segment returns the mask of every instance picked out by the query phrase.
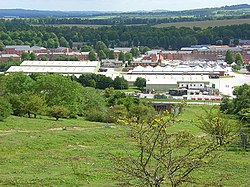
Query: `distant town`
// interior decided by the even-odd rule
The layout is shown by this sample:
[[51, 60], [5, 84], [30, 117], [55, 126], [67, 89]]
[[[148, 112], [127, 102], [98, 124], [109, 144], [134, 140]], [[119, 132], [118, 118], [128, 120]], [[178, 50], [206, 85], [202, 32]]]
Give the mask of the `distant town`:
[[[240, 75], [236, 74], [237, 80], [231, 68], [238, 64], [234, 62], [229, 64], [225, 61], [228, 51], [231, 51], [233, 55], [240, 54], [244, 63], [242, 64], [243, 71], [250, 61], [250, 40], [240, 40], [236, 47], [230, 47], [227, 45], [193, 45], [189, 47], [184, 47], [179, 50], [171, 50], [149, 49], [143, 54], [139, 54], [139, 48], [117, 47], [108, 49], [114, 53], [113, 59], [101, 59], [96, 52], [96, 59], [90, 59], [90, 52], [81, 52], [77, 50], [79, 43], [73, 43], [73, 48], [64, 47], [60, 47], [53, 49], [48, 49], [38, 46], [19, 45], [11, 46], [5, 46], [4, 50], [1, 54], [1, 62], [8, 62], [9, 60], [20, 61], [25, 53], [29, 54], [31, 53], [35, 54], [35, 61], [24, 61], [18, 66], [11, 66], [5, 73], [23, 72], [28, 74], [37, 73], [58, 73], [66, 75], [73, 75], [78, 77], [85, 73], [101, 74], [111, 78], [122, 77], [129, 82], [129, 86], [133, 86], [138, 77], [144, 78], [146, 82], [145, 90], [140, 94], [135, 94], [136, 96], [143, 97], [153, 98], [156, 93], [165, 95], [170, 98], [194, 100], [219, 100], [223, 97], [219, 93], [232, 96], [233, 87], [245, 83], [249, 83], [249, 77], [247, 77], [248, 72], [245, 70], [245, 74]], [[132, 52], [138, 50], [138, 55], [127, 62], [119, 60], [120, 55]], [[234, 83], [230, 84], [223, 83], [228, 79], [220, 77], [228, 77]], [[73, 59], [73, 61], [66, 61], [61, 57], [67, 57]]]

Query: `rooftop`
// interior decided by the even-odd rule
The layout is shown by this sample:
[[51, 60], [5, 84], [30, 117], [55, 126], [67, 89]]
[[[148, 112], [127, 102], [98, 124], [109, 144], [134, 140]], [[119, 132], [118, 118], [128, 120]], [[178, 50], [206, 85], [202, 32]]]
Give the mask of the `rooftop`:
[[30, 46], [28, 45], [8, 45], [4, 48], [9, 49], [22, 50], [30, 50]]
[[38, 66], [55, 67], [95, 67], [99, 65], [99, 62], [97, 61], [23, 61], [20, 66]]

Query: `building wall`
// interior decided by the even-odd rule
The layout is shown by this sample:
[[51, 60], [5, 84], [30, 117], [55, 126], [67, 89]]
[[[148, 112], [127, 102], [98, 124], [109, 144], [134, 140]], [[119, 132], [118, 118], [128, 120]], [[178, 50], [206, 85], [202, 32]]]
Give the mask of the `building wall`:
[[8, 62], [10, 58], [11, 59], [14, 61], [17, 61], [22, 59], [19, 57], [1, 57], [0, 55], [0, 62]]
[[199, 82], [193, 83], [188, 83], [180, 82], [179, 84], [178, 82], [179, 88], [195, 89], [204, 89], [205, 88], [205, 84], [200, 82], [199, 84]]
[[156, 92], [167, 92], [171, 89], [177, 89], [178, 87], [178, 85], [176, 84], [147, 84], [146, 86], [146, 90], [150, 92], [152, 92], [154, 90]]
[[[168, 52], [163, 52], [162, 55], [165, 61], [166, 60], [208, 60], [213, 61], [220, 60], [224, 60], [226, 55], [227, 50], [215, 50], [217, 49], [211, 50], [199, 50], [195, 49], [190, 53], [185, 53], [185, 51], [174, 51], [167, 53]], [[244, 59], [248, 59], [248, 55], [250, 55], [247, 52], [248, 49], [243, 49], [240, 51], [232, 51], [235, 56], [238, 52], [242, 54], [243, 58]]]
[[6, 48], [5, 50], [6, 54], [15, 54], [15, 48]]
[[48, 50], [46, 49], [43, 49], [39, 50], [33, 50], [29, 52], [33, 52], [37, 54], [42, 53], [48, 53]]
[[59, 53], [66, 53], [74, 51], [73, 50], [69, 48], [65, 48], [67, 49], [55, 49], [54, 52]]
[[131, 62], [131, 66], [135, 67], [138, 66], [144, 66], [142, 67], [150, 66], [155, 67], [161, 64], [158, 62], [147, 62], [143, 61], [145, 62]]

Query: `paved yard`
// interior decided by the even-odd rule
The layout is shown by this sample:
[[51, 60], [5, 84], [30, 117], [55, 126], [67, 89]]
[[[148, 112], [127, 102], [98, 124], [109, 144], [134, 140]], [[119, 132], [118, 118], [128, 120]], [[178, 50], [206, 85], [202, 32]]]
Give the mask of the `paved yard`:
[[212, 84], [213, 82], [216, 86], [223, 94], [232, 96], [234, 94], [232, 94], [234, 87], [235, 86], [239, 86], [245, 84], [245, 83], [250, 85], [250, 75], [238, 74], [232, 72], [229, 74], [235, 77], [231, 78], [226, 78], [214, 79], [210, 79]]

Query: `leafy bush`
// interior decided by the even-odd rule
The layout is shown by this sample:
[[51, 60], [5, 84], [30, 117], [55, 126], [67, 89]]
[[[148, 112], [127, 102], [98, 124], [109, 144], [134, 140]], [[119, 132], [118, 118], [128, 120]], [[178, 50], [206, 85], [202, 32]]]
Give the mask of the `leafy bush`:
[[166, 95], [160, 94], [155, 94], [154, 97], [154, 99], [167, 99], [168, 97]]
[[100, 122], [104, 122], [106, 121], [105, 118], [106, 113], [104, 111], [100, 111], [100, 110], [94, 108], [90, 108], [90, 109], [86, 111], [85, 116], [86, 119], [90, 121]]
[[6, 99], [0, 97], [0, 121], [2, 121], [7, 118], [7, 117], [11, 115], [12, 110], [11, 105]]
[[56, 118], [57, 121], [59, 118], [65, 118], [69, 116], [69, 111], [66, 107], [62, 106], [57, 106], [55, 105], [51, 107], [48, 109], [48, 115], [52, 117]]

